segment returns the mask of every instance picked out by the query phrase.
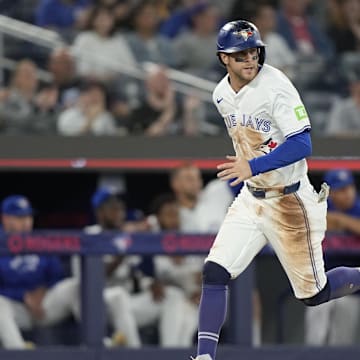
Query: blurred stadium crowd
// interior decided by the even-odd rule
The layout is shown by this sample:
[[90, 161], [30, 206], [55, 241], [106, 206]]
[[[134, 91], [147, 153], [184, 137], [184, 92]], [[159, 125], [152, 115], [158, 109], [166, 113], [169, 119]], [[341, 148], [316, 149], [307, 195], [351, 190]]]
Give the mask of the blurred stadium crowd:
[[[360, 62], [358, 54], [360, 41], [360, 0], [257, 0], [251, 1], [151, 0], [0, 0], [0, 14], [58, 32], [63, 45], [45, 49], [29, 41], [17, 39], [3, 33], [1, 40], [1, 56], [12, 62], [3, 62], [0, 102], [0, 134], [57, 134], [68, 136], [89, 134], [123, 136], [129, 134], [145, 134], [149, 136], [173, 135], [219, 135], [226, 131], [222, 121], [211, 102], [209, 89], [206, 100], [195, 83], [204, 79], [216, 83], [225, 73], [216, 56], [216, 33], [224, 22], [241, 18], [249, 19], [257, 25], [267, 46], [267, 63], [283, 70], [299, 89], [312, 121], [313, 133], [319, 136], [358, 136], [360, 127], [359, 115], [360, 101]], [[194, 85], [181, 90], [170, 71], [182, 71], [179, 76], [196, 75], [190, 82]], [[142, 76], [133, 76], [140, 68]]]
[[[332, 136], [359, 137], [360, 130], [360, 0], [221, 0], [0, 0], [0, 14], [56, 32], [61, 40], [56, 46], [42, 47], [30, 38], [17, 38], [4, 31], [0, 16], [0, 135], [23, 134], [77, 136], [81, 135], [214, 136], [225, 134], [226, 129], [211, 101], [210, 90], [204, 91], [199, 84], [214, 85], [225, 73], [216, 56], [216, 37], [219, 27], [229, 20], [248, 19], [257, 25], [267, 46], [267, 63], [283, 70], [299, 89], [312, 121], [313, 134], [319, 137]], [[82, 212], [63, 219], [57, 214], [51, 220], [50, 208], [45, 215], [34, 212], [31, 196], [11, 195], [2, 200], [2, 232], [32, 231], [34, 218], [36, 227], [72, 227], [93, 233], [109, 230], [140, 232], [178, 231], [185, 233], [212, 233], [217, 231], [229, 205], [240, 190], [216, 179], [204, 179], [199, 169], [193, 163], [184, 163], [169, 174], [167, 191], [153, 196], [146, 209], [127, 205], [127, 191], [104, 175], [104, 184], [80, 184], [81, 194], [71, 195], [77, 188], [71, 179], [55, 190], [66, 197], [67, 214], [77, 206], [76, 201], [92, 205], [91, 214]], [[110, 256], [105, 259], [107, 280], [104, 295], [109, 327], [103, 342], [109, 346], [127, 346], [137, 348], [144, 344], [181, 347], [194, 345], [203, 258], [189, 256], [166, 257]], [[54, 343], [71, 343], [76, 337], [70, 329], [79, 320], [79, 260], [27, 255], [0, 258], [0, 348], [31, 348], [30, 340], [41, 345], [29, 330], [62, 322], [65, 318], [72, 317], [73, 322], [66, 330], [66, 339], [57, 336]], [[306, 314], [304, 341], [312, 345], [355, 343], [357, 337], [359, 298], [354, 295], [319, 311]], [[329, 203], [329, 231], [360, 236], [360, 202], [353, 174], [343, 169], [327, 173], [326, 179], [332, 188]], [[259, 346], [264, 329], [270, 322], [262, 313], [262, 303], [259, 292], [254, 290], [253, 343]], [[22, 184], [25, 193], [31, 193], [32, 184]], [[335, 313], [342, 321], [334, 331]], [[180, 78], [189, 78], [187, 86], [181, 86]], [[145, 182], [142, 178], [136, 185], [143, 188]], [[142, 193], [128, 183], [135, 194]], [[226, 328], [220, 341], [226, 341]], [[91, 196], [87, 192], [98, 186]]]

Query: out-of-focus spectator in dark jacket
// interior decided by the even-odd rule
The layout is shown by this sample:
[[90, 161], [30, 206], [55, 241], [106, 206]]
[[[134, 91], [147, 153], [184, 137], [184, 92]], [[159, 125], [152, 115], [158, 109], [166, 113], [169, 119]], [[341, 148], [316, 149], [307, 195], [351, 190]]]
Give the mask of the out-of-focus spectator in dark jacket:
[[354, 52], [360, 50], [360, 0], [329, 0], [328, 3], [329, 14], [328, 25], [328, 32], [335, 45], [336, 51], [339, 54], [346, 52]]
[[81, 78], [77, 75], [75, 59], [70, 50], [64, 47], [53, 50], [49, 56], [47, 67], [52, 77], [52, 83], [56, 88], [59, 94], [58, 99], [58, 106], [62, 109], [73, 106], [77, 101], [80, 91], [80, 87], [82, 82]]
[[67, 39], [72, 38], [76, 31], [83, 28], [91, 4], [91, 0], [41, 0], [36, 10], [35, 17], [35, 23], [39, 26], [53, 29], [60, 32]]
[[157, 136], [171, 133], [171, 130], [175, 123], [177, 108], [175, 93], [172, 83], [168, 77], [165, 69], [160, 67], [155, 67], [149, 71], [145, 80], [145, 86], [142, 92], [139, 92], [139, 101], [136, 108], [133, 109], [130, 118], [128, 127], [131, 133], [139, 134], [143, 133], [149, 136]]
[[37, 2], [37, 0], [26, 1], [26, 3], [22, 0], [0, 0], [0, 14], [23, 21], [33, 23], [34, 19], [34, 8]]
[[55, 128], [56, 110], [56, 106], [58, 93], [54, 87], [47, 87], [38, 92], [39, 83], [37, 66], [30, 60], [24, 59], [19, 62], [12, 76], [9, 86], [0, 90], [0, 117], [1, 131], [6, 135], [19, 134], [53, 132]]

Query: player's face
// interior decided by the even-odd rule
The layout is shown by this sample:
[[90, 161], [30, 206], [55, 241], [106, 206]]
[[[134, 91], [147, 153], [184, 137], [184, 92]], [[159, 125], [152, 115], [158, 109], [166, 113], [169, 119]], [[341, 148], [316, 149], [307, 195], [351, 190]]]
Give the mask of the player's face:
[[249, 82], [254, 79], [258, 72], [258, 52], [257, 48], [251, 48], [242, 51], [230, 54], [222, 54], [222, 59], [226, 66], [231, 80], [234, 79], [238, 80], [240, 82], [245, 83]]
[[6, 233], [7, 232], [11, 233], [18, 232], [28, 232], [32, 231], [33, 227], [33, 217], [29, 215], [30, 216], [21, 216], [3, 215], [3, 227]]
[[101, 209], [99, 215], [99, 221], [104, 228], [109, 230], [114, 229], [121, 229], [123, 226], [125, 221], [126, 213], [125, 207], [122, 202], [114, 198], [108, 201]]
[[203, 184], [201, 174], [199, 169], [195, 167], [187, 167], [180, 170], [173, 182], [173, 187], [175, 192], [181, 194], [186, 197], [193, 199], [197, 198], [202, 188]]
[[164, 204], [160, 210], [158, 215], [158, 219], [161, 229], [167, 231], [165, 230], [174, 231], [179, 230], [180, 226], [180, 221], [179, 208], [178, 204], [175, 202], [173, 203], [168, 203]]
[[356, 190], [354, 185], [349, 185], [347, 186], [339, 189], [331, 190], [330, 195], [330, 197], [334, 204], [336, 208], [340, 210], [345, 211], [351, 208], [353, 205], [355, 201], [356, 197]]

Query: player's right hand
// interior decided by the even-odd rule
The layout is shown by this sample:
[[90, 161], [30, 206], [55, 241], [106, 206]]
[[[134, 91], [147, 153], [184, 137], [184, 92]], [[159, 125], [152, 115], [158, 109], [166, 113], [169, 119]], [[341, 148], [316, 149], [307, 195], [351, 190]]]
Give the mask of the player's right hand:
[[248, 179], [252, 177], [252, 172], [249, 163], [246, 159], [240, 157], [232, 156], [227, 156], [226, 158], [231, 161], [217, 165], [217, 169], [222, 170], [216, 175], [222, 180], [226, 180], [235, 179], [230, 184], [231, 186], [235, 186], [239, 184], [243, 181]]
[[24, 302], [27, 307], [34, 318], [38, 319], [39, 320], [43, 318], [45, 314], [44, 315], [44, 310], [42, 306], [42, 303], [46, 293], [46, 289], [42, 287], [41, 287], [31, 291], [25, 293], [24, 298]]

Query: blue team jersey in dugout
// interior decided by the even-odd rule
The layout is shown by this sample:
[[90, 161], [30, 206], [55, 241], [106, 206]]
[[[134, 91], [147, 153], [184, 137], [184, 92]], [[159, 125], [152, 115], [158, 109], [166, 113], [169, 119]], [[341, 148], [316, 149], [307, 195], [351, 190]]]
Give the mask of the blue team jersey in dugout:
[[[340, 211], [343, 213], [347, 215], [355, 217], [360, 218], [360, 197], [357, 197], [355, 201], [353, 206], [349, 209], [345, 211]], [[338, 211], [330, 199], [328, 201], [328, 211]]]
[[[359, 262], [359, 257], [356, 253], [352, 256], [349, 255], [345, 256], [330, 256], [325, 253], [324, 258], [327, 270], [339, 266], [358, 266]], [[360, 219], [360, 197], [357, 197], [352, 207], [346, 211], [342, 211], [344, 214], [355, 217]], [[328, 212], [334, 211], [338, 211], [329, 198], [328, 203]]]
[[0, 295], [19, 301], [23, 301], [24, 294], [28, 291], [41, 287], [49, 288], [64, 277], [62, 264], [59, 258], [55, 256], [41, 256], [34, 254], [25, 254], [27, 255], [4, 256], [0, 256]]

